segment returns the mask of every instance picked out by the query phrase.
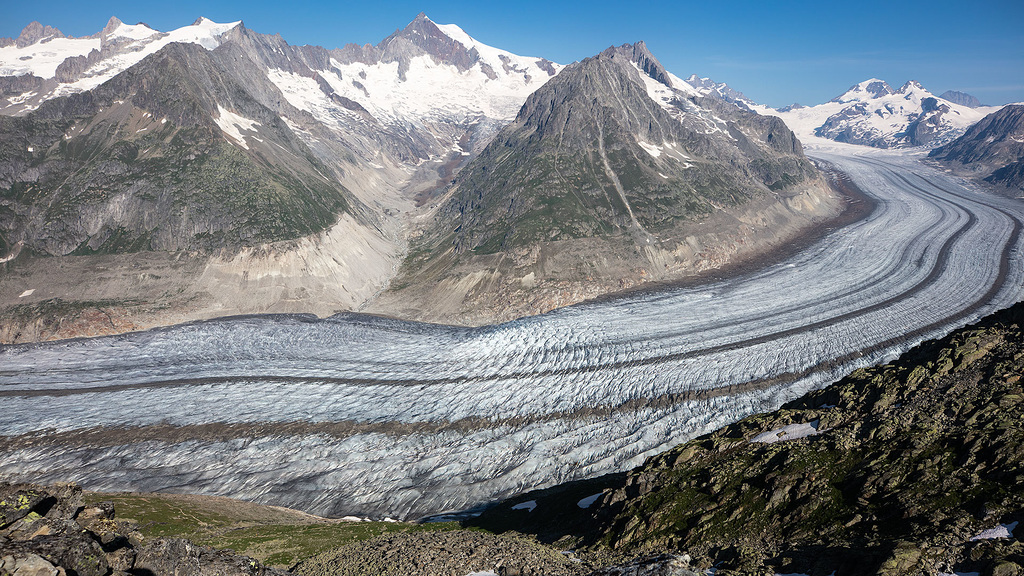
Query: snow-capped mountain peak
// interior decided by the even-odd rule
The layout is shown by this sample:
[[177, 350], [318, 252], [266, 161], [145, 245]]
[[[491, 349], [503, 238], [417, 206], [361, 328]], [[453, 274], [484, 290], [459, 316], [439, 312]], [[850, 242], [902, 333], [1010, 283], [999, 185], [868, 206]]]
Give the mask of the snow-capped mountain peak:
[[0, 100], [0, 109], [6, 114], [19, 114], [33, 110], [44, 100], [92, 89], [139, 62], [172, 42], [194, 43], [211, 50], [219, 46], [225, 33], [241, 25], [241, 21], [221, 24], [203, 17], [198, 18], [193, 24], [165, 33], [157, 31], [142, 23], [131, 25], [125, 24], [118, 18], [112, 16], [102, 31], [88, 37], [79, 38], [65, 37], [59, 30], [36, 23], [28, 25], [15, 43], [0, 47], [0, 76], [34, 76], [36, 88], [7, 100]]
[[859, 101], [865, 101], [871, 99], [878, 98], [895, 93], [895, 92], [887, 82], [876, 78], [871, 78], [852, 86], [845, 92], [841, 95], [834, 98], [829, 102], [844, 103]]
[[914, 80], [908, 80], [904, 85], [899, 88], [896, 92], [900, 94], [909, 95], [913, 93], [922, 91], [930, 95], [932, 94], [926, 90], [920, 83]]
[[816, 106], [789, 110], [778, 113], [801, 138], [817, 136], [838, 141], [884, 148], [940, 145], [957, 137], [991, 110], [972, 109], [935, 96], [916, 81], [910, 80], [894, 91], [883, 79], [871, 78], [853, 86], [843, 94], [824, 104]]
[[143, 40], [161, 33], [142, 23], [131, 25], [125, 24], [116, 17], [112, 17], [101, 33], [101, 39], [107, 42], [113, 41], [136, 40]]

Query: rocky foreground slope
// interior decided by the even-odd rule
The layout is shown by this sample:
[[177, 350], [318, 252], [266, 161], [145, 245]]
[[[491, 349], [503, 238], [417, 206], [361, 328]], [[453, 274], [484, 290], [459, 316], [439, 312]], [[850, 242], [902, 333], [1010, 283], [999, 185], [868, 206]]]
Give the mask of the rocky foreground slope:
[[139, 526], [126, 521], [115, 519], [115, 510], [109, 502], [94, 506], [85, 506], [81, 488], [74, 485], [62, 485], [50, 487], [0, 484], [0, 576], [97, 576], [135, 574], [190, 576], [271, 576], [285, 573], [262, 565], [259, 561], [225, 551], [202, 547], [180, 538], [148, 539], [139, 532]]
[[753, 416], [657, 456], [629, 472], [524, 495], [493, 507], [472, 524], [498, 531], [512, 529], [533, 534], [560, 547], [627, 554], [688, 553], [696, 565], [747, 574], [804, 573], [814, 575], [976, 573], [1018, 575], [1024, 568], [1024, 380], [1024, 304], [1019, 304], [941, 340], [924, 343], [890, 364], [859, 370], [826, 389], [809, 394], [772, 413]]

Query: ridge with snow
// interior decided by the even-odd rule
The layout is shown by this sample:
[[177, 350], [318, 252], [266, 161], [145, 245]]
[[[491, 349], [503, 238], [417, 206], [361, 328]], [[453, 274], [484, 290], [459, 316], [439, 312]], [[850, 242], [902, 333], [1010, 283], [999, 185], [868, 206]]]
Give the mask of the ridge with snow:
[[936, 96], [912, 79], [896, 90], [883, 80], [872, 78], [855, 85], [829, 102], [820, 105], [763, 112], [780, 116], [801, 139], [825, 138], [841, 142], [884, 148], [902, 148], [920, 146], [934, 147], [951, 141], [961, 135], [973, 124], [999, 107], [972, 108]]

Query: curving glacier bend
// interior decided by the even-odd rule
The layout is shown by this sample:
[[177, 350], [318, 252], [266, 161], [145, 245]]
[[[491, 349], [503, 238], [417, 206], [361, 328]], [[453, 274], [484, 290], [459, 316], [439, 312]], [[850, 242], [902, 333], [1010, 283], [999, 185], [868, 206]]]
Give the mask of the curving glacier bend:
[[347, 314], [324, 320], [298, 316], [232, 318], [122, 336], [0, 348], [0, 479], [45, 482], [74, 479], [93, 489], [185, 491], [232, 496], [332, 515], [356, 514], [408, 518], [467, 508], [517, 491], [634, 466], [648, 456], [752, 412], [768, 410], [853, 369], [891, 357], [918, 342], [1024, 298], [1024, 267], [1020, 250], [1024, 203], [986, 193], [920, 163], [913, 155], [835, 146], [810, 153], [844, 171], [878, 205], [868, 218], [841, 229], [782, 263], [727, 281], [573, 307], [496, 326], [467, 329]]

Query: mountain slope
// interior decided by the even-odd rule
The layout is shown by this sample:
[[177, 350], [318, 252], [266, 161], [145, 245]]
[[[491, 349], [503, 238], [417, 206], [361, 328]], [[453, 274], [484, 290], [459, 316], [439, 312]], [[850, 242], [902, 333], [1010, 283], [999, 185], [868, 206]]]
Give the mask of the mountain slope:
[[211, 52], [193, 44], [171, 44], [143, 62], [88, 93], [50, 101], [26, 117], [0, 117], [0, 144], [4, 151], [0, 169], [4, 211], [0, 226], [5, 245], [22, 242], [37, 253], [59, 255], [100, 251], [210, 249], [295, 238], [323, 231], [350, 205], [349, 195], [276, 114], [255, 102]]
[[[542, 59], [523, 57], [486, 46], [453, 25], [437, 25], [422, 15], [377, 45], [336, 49], [290, 45], [279, 36], [256, 33], [238, 22], [220, 25], [205, 19], [166, 33], [112, 19], [103, 31], [87, 38], [68, 39], [53, 29], [31, 24], [19, 39], [0, 48], [0, 74], [21, 74], [0, 77], [0, 121], [5, 156], [0, 159], [0, 261], [10, 273], [0, 279], [0, 339], [17, 341], [116, 332], [233, 313], [308, 312], [324, 315], [357, 308], [387, 285], [405, 248], [405, 221], [479, 151], [518, 110], [528, 94], [556, 74], [562, 66]], [[42, 255], [69, 255], [51, 261]]]
[[417, 240], [393, 291], [381, 299], [386, 306], [405, 302], [407, 313], [422, 305], [427, 318], [467, 318], [481, 310], [480, 319], [494, 320], [494, 314], [524, 314], [633, 285], [636, 281], [678, 278], [721, 265], [752, 244], [759, 248], [780, 243], [811, 223], [836, 214], [838, 206], [792, 134], [779, 119], [759, 116], [714, 98], [705, 98], [666, 71], [642, 43], [616, 47], [568, 67], [529, 97], [520, 112], [460, 174], [446, 192], [432, 221]]
[[987, 116], [969, 129], [963, 136], [948, 144], [930, 151], [929, 157], [942, 161], [961, 170], [983, 177], [988, 182], [1022, 190], [1024, 190], [1024, 105], [1009, 105]]
[[[497, 506], [470, 523], [494, 530], [517, 529], [566, 548], [579, 547], [629, 556], [637, 553], [686, 552], [700, 565], [747, 574], [764, 572], [826, 574], [1015, 573], [1024, 563], [1024, 447], [1024, 380], [1024, 305], [1019, 304], [941, 340], [924, 343], [890, 364], [856, 371], [825, 390], [816, 391], [772, 413], [753, 416], [649, 459], [645, 464], [629, 472], [526, 494]], [[516, 505], [531, 500], [532, 512]]]
[[915, 81], [909, 81], [895, 91], [885, 82], [878, 79], [870, 79], [851, 87], [848, 91], [824, 104], [776, 112], [800, 136], [817, 136], [841, 142], [884, 148], [901, 148], [919, 146], [936, 146], [953, 140], [993, 109], [989, 108], [977, 109], [945, 100], [934, 96]]

